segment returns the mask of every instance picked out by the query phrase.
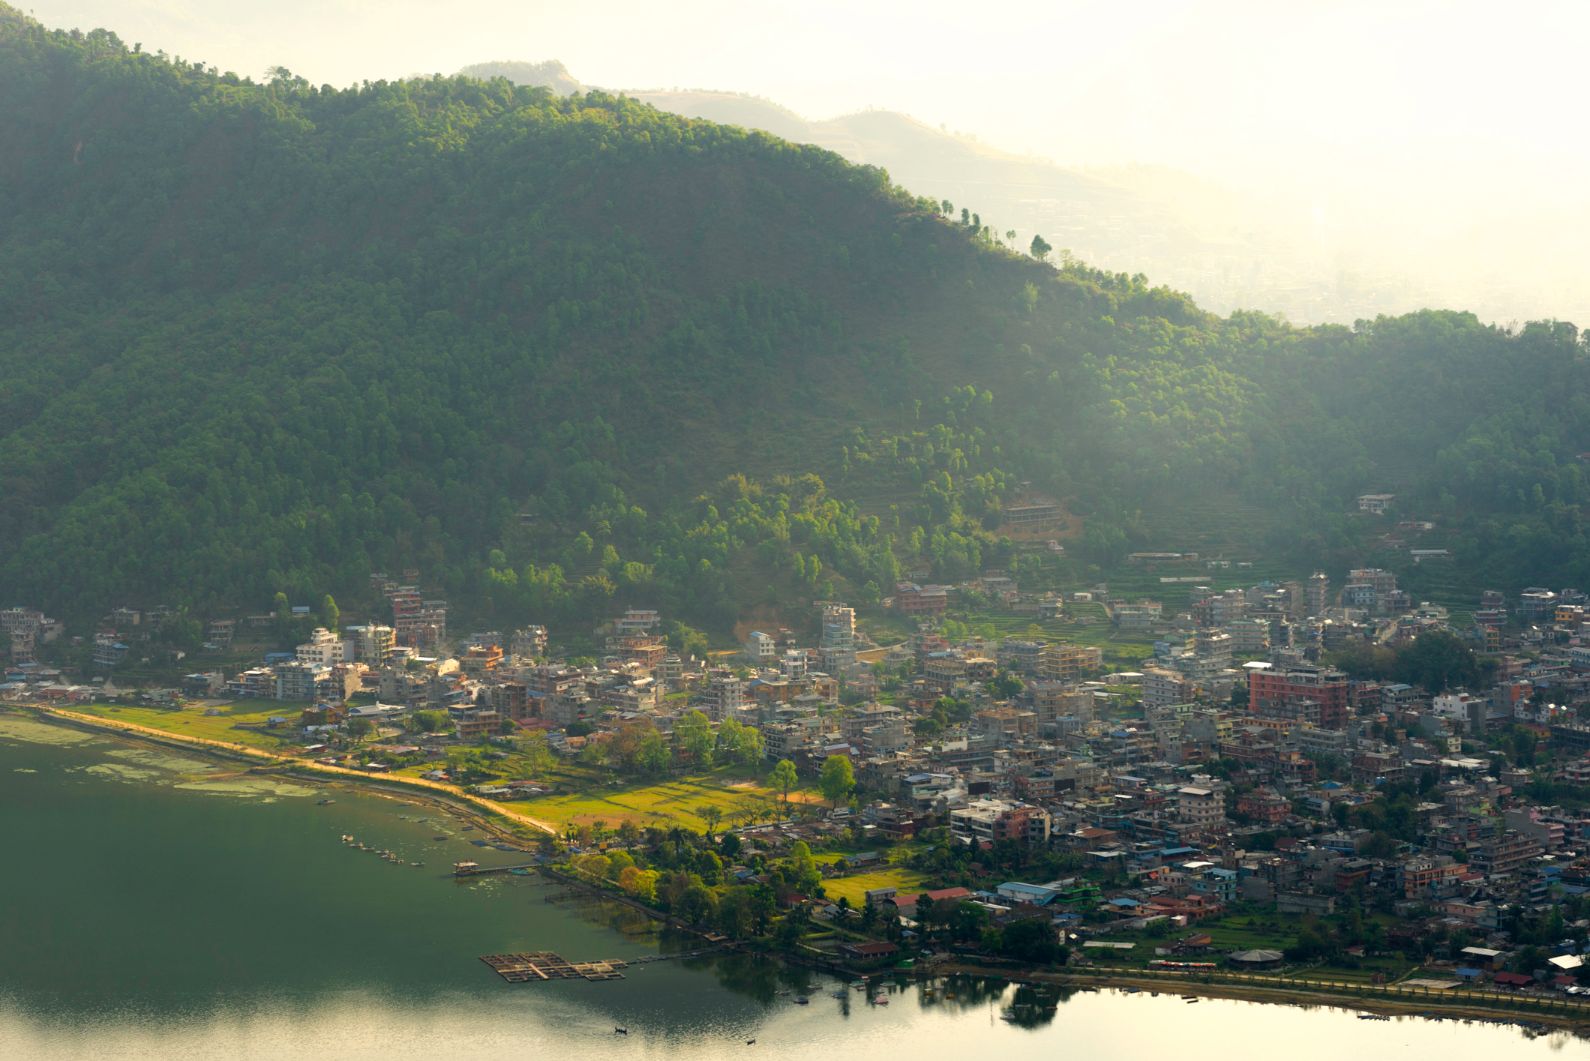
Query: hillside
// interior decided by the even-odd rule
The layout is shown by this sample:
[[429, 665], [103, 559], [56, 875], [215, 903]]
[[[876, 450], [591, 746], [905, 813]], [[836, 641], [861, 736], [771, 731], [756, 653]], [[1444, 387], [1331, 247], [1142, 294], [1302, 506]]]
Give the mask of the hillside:
[[1571, 328], [1541, 325], [1514, 336], [1456, 314], [1425, 314], [1356, 328], [1300, 330], [1251, 314], [1220, 321], [1173, 292], [1073, 264], [1061, 271], [1007, 251], [867, 169], [820, 149], [662, 112], [634, 100], [448, 77], [325, 91], [288, 77], [257, 85], [128, 50], [112, 34], [51, 32], [0, 6], [0, 402], [0, 596], [87, 616], [121, 601], [255, 609], [272, 594], [356, 593], [372, 571], [420, 567], [430, 581], [509, 621], [604, 613], [622, 600], [657, 603], [718, 629], [766, 601], [885, 591], [900, 570], [926, 567], [944, 579], [1027, 561], [995, 532], [1020, 480], [1069, 503], [1087, 525], [1077, 561], [1107, 566], [1176, 518], [1183, 498], [1246, 497], [1282, 510], [1274, 540], [1251, 543], [1310, 562], [1358, 559], [1344, 511], [1354, 493], [1383, 488], [1437, 517], [1482, 576], [1585, 581], [1578, 454], [1586, 441], [1584, 352]]

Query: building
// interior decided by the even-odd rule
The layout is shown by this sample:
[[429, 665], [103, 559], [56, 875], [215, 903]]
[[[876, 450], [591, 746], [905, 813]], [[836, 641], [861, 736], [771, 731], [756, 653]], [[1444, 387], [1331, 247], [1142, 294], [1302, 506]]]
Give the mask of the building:
[[753, 665], [759, 667], [774, 667], [778, 657], [778, 646], [775, 638], [759, 630], [748, 633], [743, 649], [746, 659]]
[[829, 603], [823, 605], [821, 629], [819, 644], [819, 657], [823, 668], [831, 673], [842, 672], [856, 663], [855, 614], [853, 608], [842, 604]]
[[1308, 616], [1319, 617], [1325, 614], [1329, 605], [1329, 578], [1322, 572], [1315, 572], [1307, 581], [1305, 588], [1305, 609]]
[[1283, 668], [1271, 668], [1254, 665], [1248, 668], [1250, 714], [1264, 717], [1290, 719], [1329, 729], [1345, 728], [1349, 715], [1349, 689], [1346, 674], [1333, 669], [1302, 665]]
[[543, 658], [547, 654], [548, 640], [547, 628], [540, 625], [531, 625], [512, 631], [509, 649], [510, 655], [527, 660]]
[[1043, 645], [1040, 657], [1039, 677], [1045, 680], [1073, 684], [1102, 668], [1102, 650], [1094, 646], [1085, 646], [1057, 643]]
[[311, 665], [326, 666], [347, 661], [347, 650], [343, 641], [333, 632], [324, 627], [317, 627], [313, 632], [309, 641], [296, 647], [295, 654], [297, 661]]
[[289, 701], [309, 701], [316, 699], [316, 681], [322, 669], [317, 665], [299, 660], [290, 660], [279, 664], [274, 668], [275, 674], [274, 699]]
[[112, 668], [120, 665], [125, 661], [130, 650], [128, 645], [120, 641], [114, 635], [102, 635], [95, 638], [92, 660], [96, 667]]
[[1130, 603], [1122, 602], [1114, 604], [1111, 609], [1112, 620], [1120, 629], [1144, 629], [1159, 623], [1163, 616], [1163, 604], [1149, 599]]
[[1002, 840], [1030, 843], [1046, 843], [1050, 836], [1052, 822], [1048, 813], [1041, 808], [1029, 804], [993, 799], [978, 799], [949, 812], [951, 833], [964, 843], [990, 844]]
[[1176, 815], [1178, 820], [1192, 826], [1195, 831], [1204, 832], [1217, 830], [1225, 821], [1225, 800], [1223, 791], [1211, 784], [1183, 786], [1177, 789], [1175, 796]]
[[895, 600], [895, 608], [906, 615], [936, 615], [944, 612], [948, 604], [948, 589], [943, 586], [929, 585], [925, 586], [910, 582], [901, 582], [896, 585]]
[[709, 673], [704, 699], [709, 717], [717, 723], [732, 717], [738, 720], [745, 703], [744, 682], [732, 671], [726, 668], [718, 668]]
[[353, 647], [353, 658], [374, 668], [379, 668], [387, 662], [396, 647], [396, 635], [393, 627], [377, 624], [347, 627], [347, 633]]

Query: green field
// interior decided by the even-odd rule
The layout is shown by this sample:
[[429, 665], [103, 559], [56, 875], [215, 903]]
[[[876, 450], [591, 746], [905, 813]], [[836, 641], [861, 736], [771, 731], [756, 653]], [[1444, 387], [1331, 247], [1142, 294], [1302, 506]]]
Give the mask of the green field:
[[[593, 824], [600, 821], [613, 828], [627, 820], [640, 827], [677, 825], [700, 831], [707, 827], [699, 813], [709, 807], [716, 807], [724, 814], [720, 827], [732, 826], [736, 813], [749, 806], [778, 800], [778, 793], [755, 780], [714, 773], [644, 785], [609, 785], [583, 777], [578, 791], [544, 796], [514, 804], [528, 814], [558, 826]], [[802, 800], [804, 793], [791, 792], [792, 801]]]
[[837, 902], [842, 897], [848, 899], [852, 907], [859, 908], [864, 905], [866, 892], [871, 889], [886, 887], [896, 887], [903, 893], [918, 891], [930, 886], [929, 879], [919, 872], [904, 866], [887, 866], [879, 869], [844, 877], [823, 880], [823, 888], [830, 899]]
[[[190, 705], [180, 708], [96, 703], [74, 709], [84, 713], [161, 730], [180, 736], [243, 744], [271, 751], [277, 751], [298, 743], [289, 735], [294, 732], [298, 709], [293, 705], [267, 700], [239, 700], [217, 705]], [[270, 717], [285, 717], [293, 721], [274, 732], [266, 728]], [[212, 716], [205, 713], [211, 710], [220, 712]]]

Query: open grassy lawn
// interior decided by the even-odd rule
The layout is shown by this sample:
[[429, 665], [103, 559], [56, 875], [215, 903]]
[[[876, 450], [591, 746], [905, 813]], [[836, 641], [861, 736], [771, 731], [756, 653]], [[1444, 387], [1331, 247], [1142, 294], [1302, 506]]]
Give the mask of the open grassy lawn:
[[1001, 638], [1033, 636], [1037, 639], [1100, 647], [1108, 668], [1133, 667], [1152, 654], [1155, 635], [1142, 631], [1118, 631], [1110, 622], [1102, 605], [1094, 603], [1067, 604], [1067, 615], [1059, 619], [1040, 621], [1033, 615], [991, 610], [954, 613], [975, 629], [988, 626]]
[[891, 865], [867, 872], [839, 878], [824, 879], [823, 887], [830, 899], [836, 902], [842, 897], [848, 899], [852, 907], [860, 909], [864, 904], [866, 890], [884, 887], [895, 887], [904, 893], [918, 891], [931, 886], [930, 880], [918, 871], [899, 865]]
[[[272, 751], [280, 750], [296, 742], [291, 735], [297, 728], [292, 724], [282, 726], [278, 732], [265, 729], [270, 717], [285, 717], [295, 720], [299, 710], [293, 705], [267, 700], [239, 700], [220, 704], [187, 705], [179, 709], [149, 706], [96, 703], [75, 709], [85, 713], [162, 730], [182, 736], [237, 743]], [[205, 713], [209, 710], [220, 712], [212, 716]]]
[[[558, 825], [605, 823], [611, 828], [627, 820], [641, 827], [677, 825], [700, 831], [707, 826], [699, 812], [709, 807], [716, 807], [724, 814], [721, 827], [730, 825], [735, 814], [749, 804], [778, 801], [778, 793], [757, 781], [714, 773], [643, 785], [622, 784], [617, 787], [585, 778], [575, 791], [544, 796], [518, 804], [530, 815]], [[791, 792], [792, 802], [808, 798], [806, 793]]]

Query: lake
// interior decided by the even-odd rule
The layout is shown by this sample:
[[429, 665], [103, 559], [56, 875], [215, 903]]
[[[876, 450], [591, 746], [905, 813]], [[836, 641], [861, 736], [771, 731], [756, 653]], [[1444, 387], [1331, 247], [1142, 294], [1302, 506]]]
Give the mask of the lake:
[[[479, 834], [437, 811], [351, 790], [239, 774], [233, 765], [0, 714], [0, 1058], [446, 1058], [515, 1052], [569, 1059], [769, 1057], [777, 1061], [826, 1057], [911, 1058], [1135, 1058], [1217, 1048], [1224, 1061], [1311, 1061], [1407, 1050], [1452, 1061], [1590, 1054], [1584, 1042], [1561, 1033], [1531, 1039], [1514, 1028], [1412, 1018], [1361, 1022], [1345, 1011], [1102, 991], [1066, 993], [965, 979], [922, 987], [900, 979], [863, 994], [804, 970], [742, 956], [657, 962], [631, 968], [623, 981], [505, 984], [477, 958], [496, 951], [551, 950], [573, 960], [631, 958], [690, 947], [691, 941], [660, 937], [653, 922], [625, 908], [575, 895], [538, 877], [498, 876], [459, 882], [449, 875], [457, 859], [504, 865], [524, 858], [473, 844]], [[393, 863], [342, 842], [345, 833], [403, 860]]]

